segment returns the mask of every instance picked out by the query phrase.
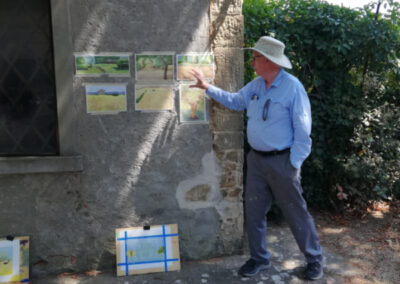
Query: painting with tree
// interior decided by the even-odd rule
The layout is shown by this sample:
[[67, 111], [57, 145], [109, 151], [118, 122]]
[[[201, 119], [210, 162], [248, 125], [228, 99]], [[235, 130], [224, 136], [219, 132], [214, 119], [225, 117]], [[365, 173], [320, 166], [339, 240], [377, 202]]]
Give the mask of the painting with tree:
[[136, 54], [135, 58], [136, 72], [136, 80], [145, 81], [174, 81], [174, 58], [173, 54], [163, 53], [154, 53], [146, 53]]
[[189, 87], [189, 84], [180, 84], [180, 123], [197, 123], [206, 122], [205, 94], [204, 90]]

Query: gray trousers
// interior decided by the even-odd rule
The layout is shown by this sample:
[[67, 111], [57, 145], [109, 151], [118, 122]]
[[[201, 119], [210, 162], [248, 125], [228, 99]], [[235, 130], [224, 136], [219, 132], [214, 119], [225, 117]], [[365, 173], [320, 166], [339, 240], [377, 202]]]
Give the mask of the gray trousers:
[[245, 202], [246, 228], [248, 236], [251, 258], [257, 261], [262, 261], [269, 260], [270, 254], [267, 249], [266, 239], [267, 229], [267, 222], [266, 215], [270, 208], [274, 199], [282, 211], [300, 249], [305, 256], [308, 263], [318, 262], [322, 263], [322, 249], [319, 244], [319, 240], [313, 219], [308, 211], [306, 203], [302, 196], [302, 192], [300, 170], [293, 167], [290, 162], [290, 152], [272, 156], [264, 156], [251, 150], [247, 156], [247, 172], [245, 194]]

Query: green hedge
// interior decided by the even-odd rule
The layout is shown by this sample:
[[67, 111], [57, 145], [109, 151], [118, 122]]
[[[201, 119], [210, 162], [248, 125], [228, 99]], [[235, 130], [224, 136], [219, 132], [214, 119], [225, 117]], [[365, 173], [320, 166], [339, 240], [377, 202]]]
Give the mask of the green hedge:
[[[271, 35], [286, 43], [286, 53], [293, 63], [292, 73], [300, 79], [309, 94], [313, 112], [312, 153], [304, 164], [302, 171], [304, 194], [310, 205], [323, 207], [330, 206], [340, 210], [344, 207], [361, 208], [376, 199], [400, 199], [400, 110], [400, 12], [399, 3], [388, 1], [388, 15], [377, 14], [366, 9], [353, 10], [314, 0], [279, 0], [275, 1], [255, 0], [244, 0], [243, 12], [245, 19], [245, 46], [252, 46], [260, 36]], [[245, 81], [250, 81], [255, 75], [250, 65], [251, 53], [245, 53], [246, 73]]]

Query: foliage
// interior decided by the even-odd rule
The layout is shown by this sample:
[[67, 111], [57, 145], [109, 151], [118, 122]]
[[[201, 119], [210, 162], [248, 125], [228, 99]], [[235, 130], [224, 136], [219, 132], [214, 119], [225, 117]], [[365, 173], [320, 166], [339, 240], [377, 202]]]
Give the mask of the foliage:
[[169, 65], [173, 65], [173, 56], [167, 55], [141, 55], [137, 57], [136, 62], [137, 70], [141, 70], [145, 68], [164, 68]]
[[[274, 1], [256, 0], [244, 0], [245, 32], [246, 46], [252, 46], [262, 35], [271, 35], [286, 43], [286, 53], [294, 66], [292, 72], [303, 83], [309, 95], [313, 111], [312, 152], [303, 167], [303, 185], [306, 197], [312, 206], [322, 206], [331, 205], [338, 209], [340, 205], [353, 206], [366, 205], [370, 200], [400, 198], [400, 127], [399, 123], [400, 93], [400, 5], [392, 0], [385, 1], [384, 5], [388, 5], [387, 15], [372, 13], [373, 3], [362, 9], [353, 10], [316, 0], [278, 0]], [[245, 57], [246, 71], [245, 80], [250, 81], [255, 75], [250, 66], [251, 53], [246, 53]]]
[[120, 59], [116, 61], [117, 67], [118, 69], [122, 69], [126, 70], [129, 69], [129, 63], [128, 59]]

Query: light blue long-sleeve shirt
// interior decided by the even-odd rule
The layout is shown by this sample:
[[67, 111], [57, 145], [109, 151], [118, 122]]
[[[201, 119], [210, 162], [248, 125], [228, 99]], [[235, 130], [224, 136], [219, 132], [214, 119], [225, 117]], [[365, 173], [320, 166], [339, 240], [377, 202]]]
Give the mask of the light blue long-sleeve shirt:
[[[247, 115], [248, 119], [247, 130], [248, 142], [253, 149], [261, 151], [265, 151], [282, 150], [286, 148], [291, 148], [290, 160], [292, 165], [296, 168], [300, 168], [303, 162], [311, 152], [311, 140], [310, 136], [312, 123], [310, 102], [307, 94], [303, 86], [297, 78], [281, 69], [270, 88], [267, 89], [265, 80], [261, 77], [258, 77], [246, 85], [237, 93], [231, 93], [211, 85], [206, 92], [208, 95], [228, 108], [237, 111], [247, 110]], [[263, 119], [264, 104], [270, 99], [269, 105], [264, 114], [266, 120]]]

